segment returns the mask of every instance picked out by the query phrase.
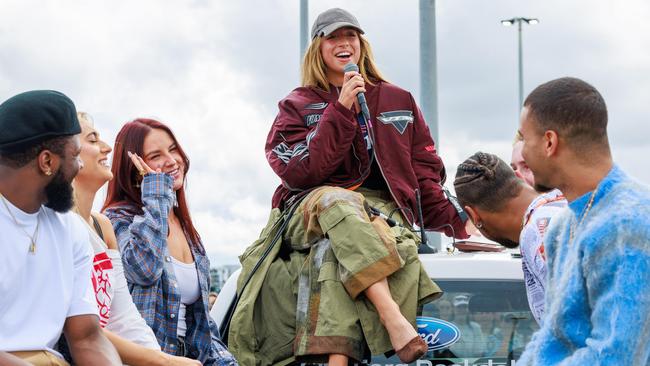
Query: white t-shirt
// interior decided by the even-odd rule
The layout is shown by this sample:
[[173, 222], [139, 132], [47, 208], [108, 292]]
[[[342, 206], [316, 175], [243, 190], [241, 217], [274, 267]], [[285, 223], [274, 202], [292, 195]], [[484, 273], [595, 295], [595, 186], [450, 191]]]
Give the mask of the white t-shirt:
[[36, 214], [27, 214], [4, 199], [22, 229], [31, 235], [34, 231], [38, 220], [40, 221], [35, 253], [29, 253], [30, 239], [15, 223], [4, 205], [0, 203], [0, 351], [16, 351], [47, 350], [58, 355], [52, 348], [60, 337], [67, 317], [90, 314], [97, 316], [98, 312], [91, 282], [91, 273], [93, 253], [88, 241], [88, 231], [73, 213], [61, 214], [43, 206]]
[[87, 223], [81, 216], [77, 215], [78, 220], [86, 227], [89, 232], [89, 240], [94, 254], [93, 261], [92, 282], [99, 314], [99, 321], [102, 328], [106, 326], [112, 316], [112, 304], [115, 294], [113, 286], [114, 276], [113, 264], [106, 251], [107, 247], [104, 242]]
[[94, 287], [100, 318], [100, 325], [104, 328], [125, 339], [151, 349], [160, 350], [160, 347], [152, 330], [146, 323], [133, 302], [124, 274], [124, 270], [119, 250], [109, 249], [104, 241], [96, 232], [81, 216], [77, 216], [89, 232], [91, 244], [95, 255], [93, 262], [94, 269], [93, 278]]

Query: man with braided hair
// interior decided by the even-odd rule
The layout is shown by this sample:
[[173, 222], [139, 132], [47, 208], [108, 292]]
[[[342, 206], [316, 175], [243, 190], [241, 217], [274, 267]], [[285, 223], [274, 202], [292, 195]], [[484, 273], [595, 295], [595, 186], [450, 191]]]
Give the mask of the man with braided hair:
[[544, 308], [544, 299], [546, 276], [546, 267], [544, 251], [544, 233], [552, 217], [568, 205], [563, 196], [558, 190], [540, 194], [518, 177], [508, 164], [493, 154], [478, 152], [458, 166], [454, 185], [458, 198], [476, 227], [484, 236], [509, 248], [520, 247], [524, 276], [529, 304], [536, 321], [541, 324]]
[[550, 81], [534, 89], [524, 102], [519, 131], [523, 139], [523, 155], [534, 174], [536, 187], [559, 188], [566, 196], [569, 208], [556, 215], [547, 230], [545, 238], [548, 272], [544, 321], [516, 365], [650, 365], [650, 227], [650, 189], [627, 176], [613, 161], [607, 135], [607, 108], [601, 95], [593, 86], [581, 80], [567, 77]]

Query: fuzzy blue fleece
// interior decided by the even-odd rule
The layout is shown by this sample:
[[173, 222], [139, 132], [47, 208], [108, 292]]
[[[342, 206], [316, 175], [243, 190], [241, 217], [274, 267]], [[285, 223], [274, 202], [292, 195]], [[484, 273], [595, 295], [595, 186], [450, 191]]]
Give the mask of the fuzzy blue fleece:
[[[549, 268], [546, 290], [546, 312], [541, 329], [536, 333], [516, 365], [548, 366], [553, 365], [600, 365], [643, 366], [650, 365], [650, 189], [631, 179], [619, 167], [615, 166], [597, 187], [593, 205], [580, 226], [576, 227], [591, 197], [590, 192], [570, 203], [569, 208], [554, 218], [547, 231], [545, 242]], [[574, 228], [574, 241], [569, 242], [572, 224]]]

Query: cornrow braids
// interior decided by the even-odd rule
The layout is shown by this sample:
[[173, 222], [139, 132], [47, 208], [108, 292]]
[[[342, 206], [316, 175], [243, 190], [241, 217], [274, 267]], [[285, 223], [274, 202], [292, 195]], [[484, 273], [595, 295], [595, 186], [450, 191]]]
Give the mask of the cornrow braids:
[[517, 178], [511, 167], [505, 162], [493, 154], [477, 152], [458, 166], [454, 183], [456, 193], [462, 206], [476, 206], [488, 211], [495, 212], [500, 210], [504, 204], [519, 194], [523, 186], [521, 180]]

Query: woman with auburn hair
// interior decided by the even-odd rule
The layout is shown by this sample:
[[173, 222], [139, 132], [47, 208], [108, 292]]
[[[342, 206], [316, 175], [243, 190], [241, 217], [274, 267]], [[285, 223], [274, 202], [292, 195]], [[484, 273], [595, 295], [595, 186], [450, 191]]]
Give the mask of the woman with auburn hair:
[[97, 191], [114, 177], [108, 163], [108, 156], [112, 150], [100, 137], [90, 116], [84, 112], [77, 113], [81, 129], [80, 139], [81, 151], [79, 156], [85, 168], [80, 170], [73, 182], [75, 202], [75, 210], [85, 224], [90, 234], [90, 243], [95, 255], [93, 261], [93, 286], [99, 310], [100, 323], [107, 337], [114, 346], [123, 362], [133, 366], [164, 365], [198, 365], [198, 361], [166, 354], [162, 352], [154, 334], [142, 317], [134, 304], [128, 289], [116, 240], [110, 221], [103, 214], [91, 211]]
[[[410, 93], [386, 81], [375, 65], [370, 47], [356, 18], [344, 9], [330, 9], [317, 16], [312, 29], [312, 41], [302, 63], [302, 84], [279, 103], [279, 112], [271, 127], [266, 144], [266, 158], [282, 182], [273, 196], [271, 217], [260, 238], [241, 255], [242, 268], [238, 290], [240, 300], [233, 314], [228, 340], [231, 350], [242, 364], [270, 364], [292, 362], [327, 362], [331, 365], [346, 365], [350, 362], [363, 360], [368, 348], [372, 355], [395, 351], [401, 362], [411, 363], [426, 353], [428, 347], [415, 330], [415, 319], [418, 307], [439, 297], [441, 292], [426, 274], [417, 256], [418, 237], [408, 228], [416, 225], [466, 238], [465, 224], [444, 194], [441, 185], [445, 179], [445, 170], [420, 111]], [[390, 226], [379, 214], [393, 215], [399, 225]], [[420, 196], [424, 220], [416, 220]], [[359, 93], [365, 93], [367, 108], [356, 100]]]
[[184, 186], [189, 166], [189, 160], [170, 128], [156, 120], [139, 118], [125, 124], [116, 137], [112, 167], [115, 178], [109, 182], [107, 196], [103, 209], [112, 224], [122, 256], [126, 276], [133, 299], [148, 325], [152, 328], [164, 352], [198, 360], [205, 365], [237, 365], [236, 361], [221, 342], [218, 330], [208, 313], [209, 273], [209, 262], [199, 235], [192, 222], [186, 200]]

